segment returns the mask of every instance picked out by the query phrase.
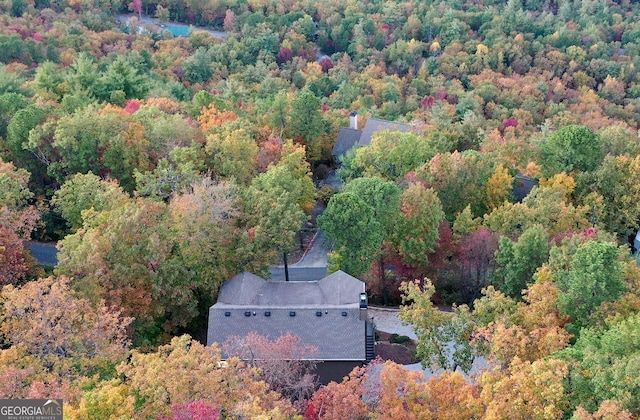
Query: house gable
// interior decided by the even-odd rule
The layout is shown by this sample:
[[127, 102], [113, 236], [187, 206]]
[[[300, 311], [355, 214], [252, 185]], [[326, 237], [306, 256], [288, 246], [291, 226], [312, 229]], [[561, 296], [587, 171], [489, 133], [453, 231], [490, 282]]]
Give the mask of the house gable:
[[369, 118], [366, 122], [359, 140], [358, 144], [362, 146], [366, 146], [370, 145], [372, 140], [373, 134], [379, 131], [392, 131], [409, 132], [409, 126], [405, 124], [372, 118]]
[[318, 285], [323, 292], [327, 302], [336, 305], [359, 303], [359, 294], [365, 292], [365, 284], [354, 277], [342, 271], [338, 271], [318, 281]]
[[231, 278], [222, 285], [218, 297], [218, 302], [238, 304], [250, 304], [256, 297], [267, 282], [267, 281], [258, 276], [248, 272], [243, 272]]
[[337, 157], [343, 155], [349, 150], [353, 148], [358, 142], [363, 132], [360, 130], [349, 128], [341, 128], [335, 143], [332, 149], [332, 156]]

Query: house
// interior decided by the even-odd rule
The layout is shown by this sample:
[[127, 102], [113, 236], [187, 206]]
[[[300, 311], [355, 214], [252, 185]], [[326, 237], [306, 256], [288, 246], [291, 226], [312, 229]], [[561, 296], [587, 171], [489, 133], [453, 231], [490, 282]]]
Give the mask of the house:
[[217, 302], [210, 308], [207, 344], [223, 343], [232, 336], [243, 337], [253, 332], [273, 340], [287, 333], [298, 336], [303, 344], [317, 348], [312, 359], [320, 362], [317, 369], [321, 382], [326, 383], [332, 380], [339, 381], [355, 367], [361, 365], [374, 357], [374, 334], [372, 325], [367, 317], [367, 300], [364, 283], [342, 271], [338, 271], [318, 281], [300, 282], [268, 281], [248, 272], [241, 273], [226, 281], [221, 287]]
[[352, 111], [350, 115], [350, 127], [341, 129], [332, 150], [332, 155], [337, 158], [343, 155], [352, 148], [357, 145], [362, 146], [370, 146], [373, 135], [379, 131], [392, 131], [409, 132], [409, 126], [405, 124], [383, 120], [375, 118], [369, 118], [366, 122], [362, 130], [358, 130], [358, 120], [356, 111]]

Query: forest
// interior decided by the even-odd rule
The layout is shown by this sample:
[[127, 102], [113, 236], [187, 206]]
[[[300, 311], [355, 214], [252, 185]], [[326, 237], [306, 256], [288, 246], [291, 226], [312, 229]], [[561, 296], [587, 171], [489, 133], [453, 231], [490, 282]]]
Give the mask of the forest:
[[[640, 417], [640, 271], [633, 243], [640, 221], [640, 4], [627, 0], [367, 0], [92, 0], [0, 0], [0, 398], [64, 398], [66, 419], [215, 419], [219, 418], [320, 419], [632, 419]], [[341, 382], [317, 387], [294, 360], [275, 380], [268, 366], [232, 359], [223, 363], [219, 346], [205, 347], [196, 339], [222, 282], [243, 270], [265, 276], [276, 259], [295, 248], [300, 227], [310, 222], [318, 225], [335, 244], [329, 258], [329, 271], [342, 270], [365, 281], [372, 302], [400, 306], [400, 317], [417, 331], [417, 354], [424, 366], [445, 371], [429, 380], [392, 362], [378, 360], [353, 371]], [[348, 127], [351, 111], [357, 111], [361, 124], [372, 117], [409, 124], [409, 132], [379, 131], [368, 146], [356, 147], [337, 159], [330, 153], [341, 128]], [[40, 266], [24, 244], [30, 240], [58, 243], [58, 265]], [[286, 336], [273, 342], [256, 339], [255, 346], [274, 355], [301, 344]], [[189, 36], [175, 36], [143, 17], [193, 26]], [[335, 167], [345, 188], [336, 190], [321, 183]], [[486, 370], [467, 375], [475, 357], [489, 360]], [[220, 38], [196, 26], [225, 32]], [[527, 183], [534, 187], [524, 194], [515, 194]], [[294, 379], [296, 392], [281, 384]], [[318, 205], [326, 209], [316, 220], [314, 210]]]

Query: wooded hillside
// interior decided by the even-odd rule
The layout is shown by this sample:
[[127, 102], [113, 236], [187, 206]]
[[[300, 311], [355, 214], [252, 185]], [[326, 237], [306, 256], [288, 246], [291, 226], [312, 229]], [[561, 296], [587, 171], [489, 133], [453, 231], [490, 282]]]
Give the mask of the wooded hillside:
[[[639, 349], [640, 270], [631, 244], [640, 225], [640, 5], [628, 0], [391, 1], [143, 0], [128, 2], [68, 0], [0, 0], [0, 268], [0, 398], [64, 397], [68, 418], [295, 418], [636, 418], [640, 413]], [[390, 362], [356, 370], [342, 383], [320, 388], [307, 400], [294, 401], [273, 391], [258, 369], [235, 359], [222, 369], [218, 349], [204, 347], [181, 334], [201, 331], [220, 284], [242, 270], [265, 276], [277, 257], [297, 246], [296, 235], [317, 207], [326, 208], [317, 223], [336, 244], [329, 258], [330, 270], [342, 269], [366, 282], [372, 302], [397, 304], [418, 333], [418, 356], [428, 365], [448, 370], [428, 382]], [[377, 132], [368, 146], [354, 148], [336, 161], [330, 152], [351, 111], [357, 111], [361, 130], [369, 117], [407, 123], [409, 132]], [[59, 264], [53, 269], [39, 266], [22, 243], [30, 239], [59, 242]], [[459, 374], [476, 355], [489, 358], [493, 368], [471, 378]], [[204, 26], [181, 38], [162, 28], [167, 23]], [[320, 187], [330, 170], [336, 168], [345, 188]], [[453, 305], [453, 314], [442, 315], [435, 305]], [[215, 37], [205, 29], [224, 31], [225, 37]], [[525, 184], [535, 187], [520, 196]]]

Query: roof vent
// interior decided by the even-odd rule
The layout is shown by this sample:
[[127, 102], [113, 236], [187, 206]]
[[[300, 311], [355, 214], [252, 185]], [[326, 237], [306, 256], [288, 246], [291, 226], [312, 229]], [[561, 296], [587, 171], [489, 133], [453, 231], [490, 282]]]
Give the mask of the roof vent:
[[290, 311], [289, 314], [289, 316], [294, 317], [296, 314], [296, 312], [294, 311]]
[[246, 311], [245, 310], [244, 315], [247, 317], [251, 316], [251, 312], [250, 311]]
[[321, 311], [317, 311], [316, 314], [317, 317], [321, 317], [322, 316], [322, 312]]
[[229, 317], [231, 316], [231, 312], [227, 311], [224, 313], [225, 317]]
[[346, 311], [343, 311], [342, 314], [343, 317], [346, 317], [348, 315]]
[[271, 312], [269, 311], [265, 311], [264, 314], [265, 317], [269, 317], [271, 316]]

